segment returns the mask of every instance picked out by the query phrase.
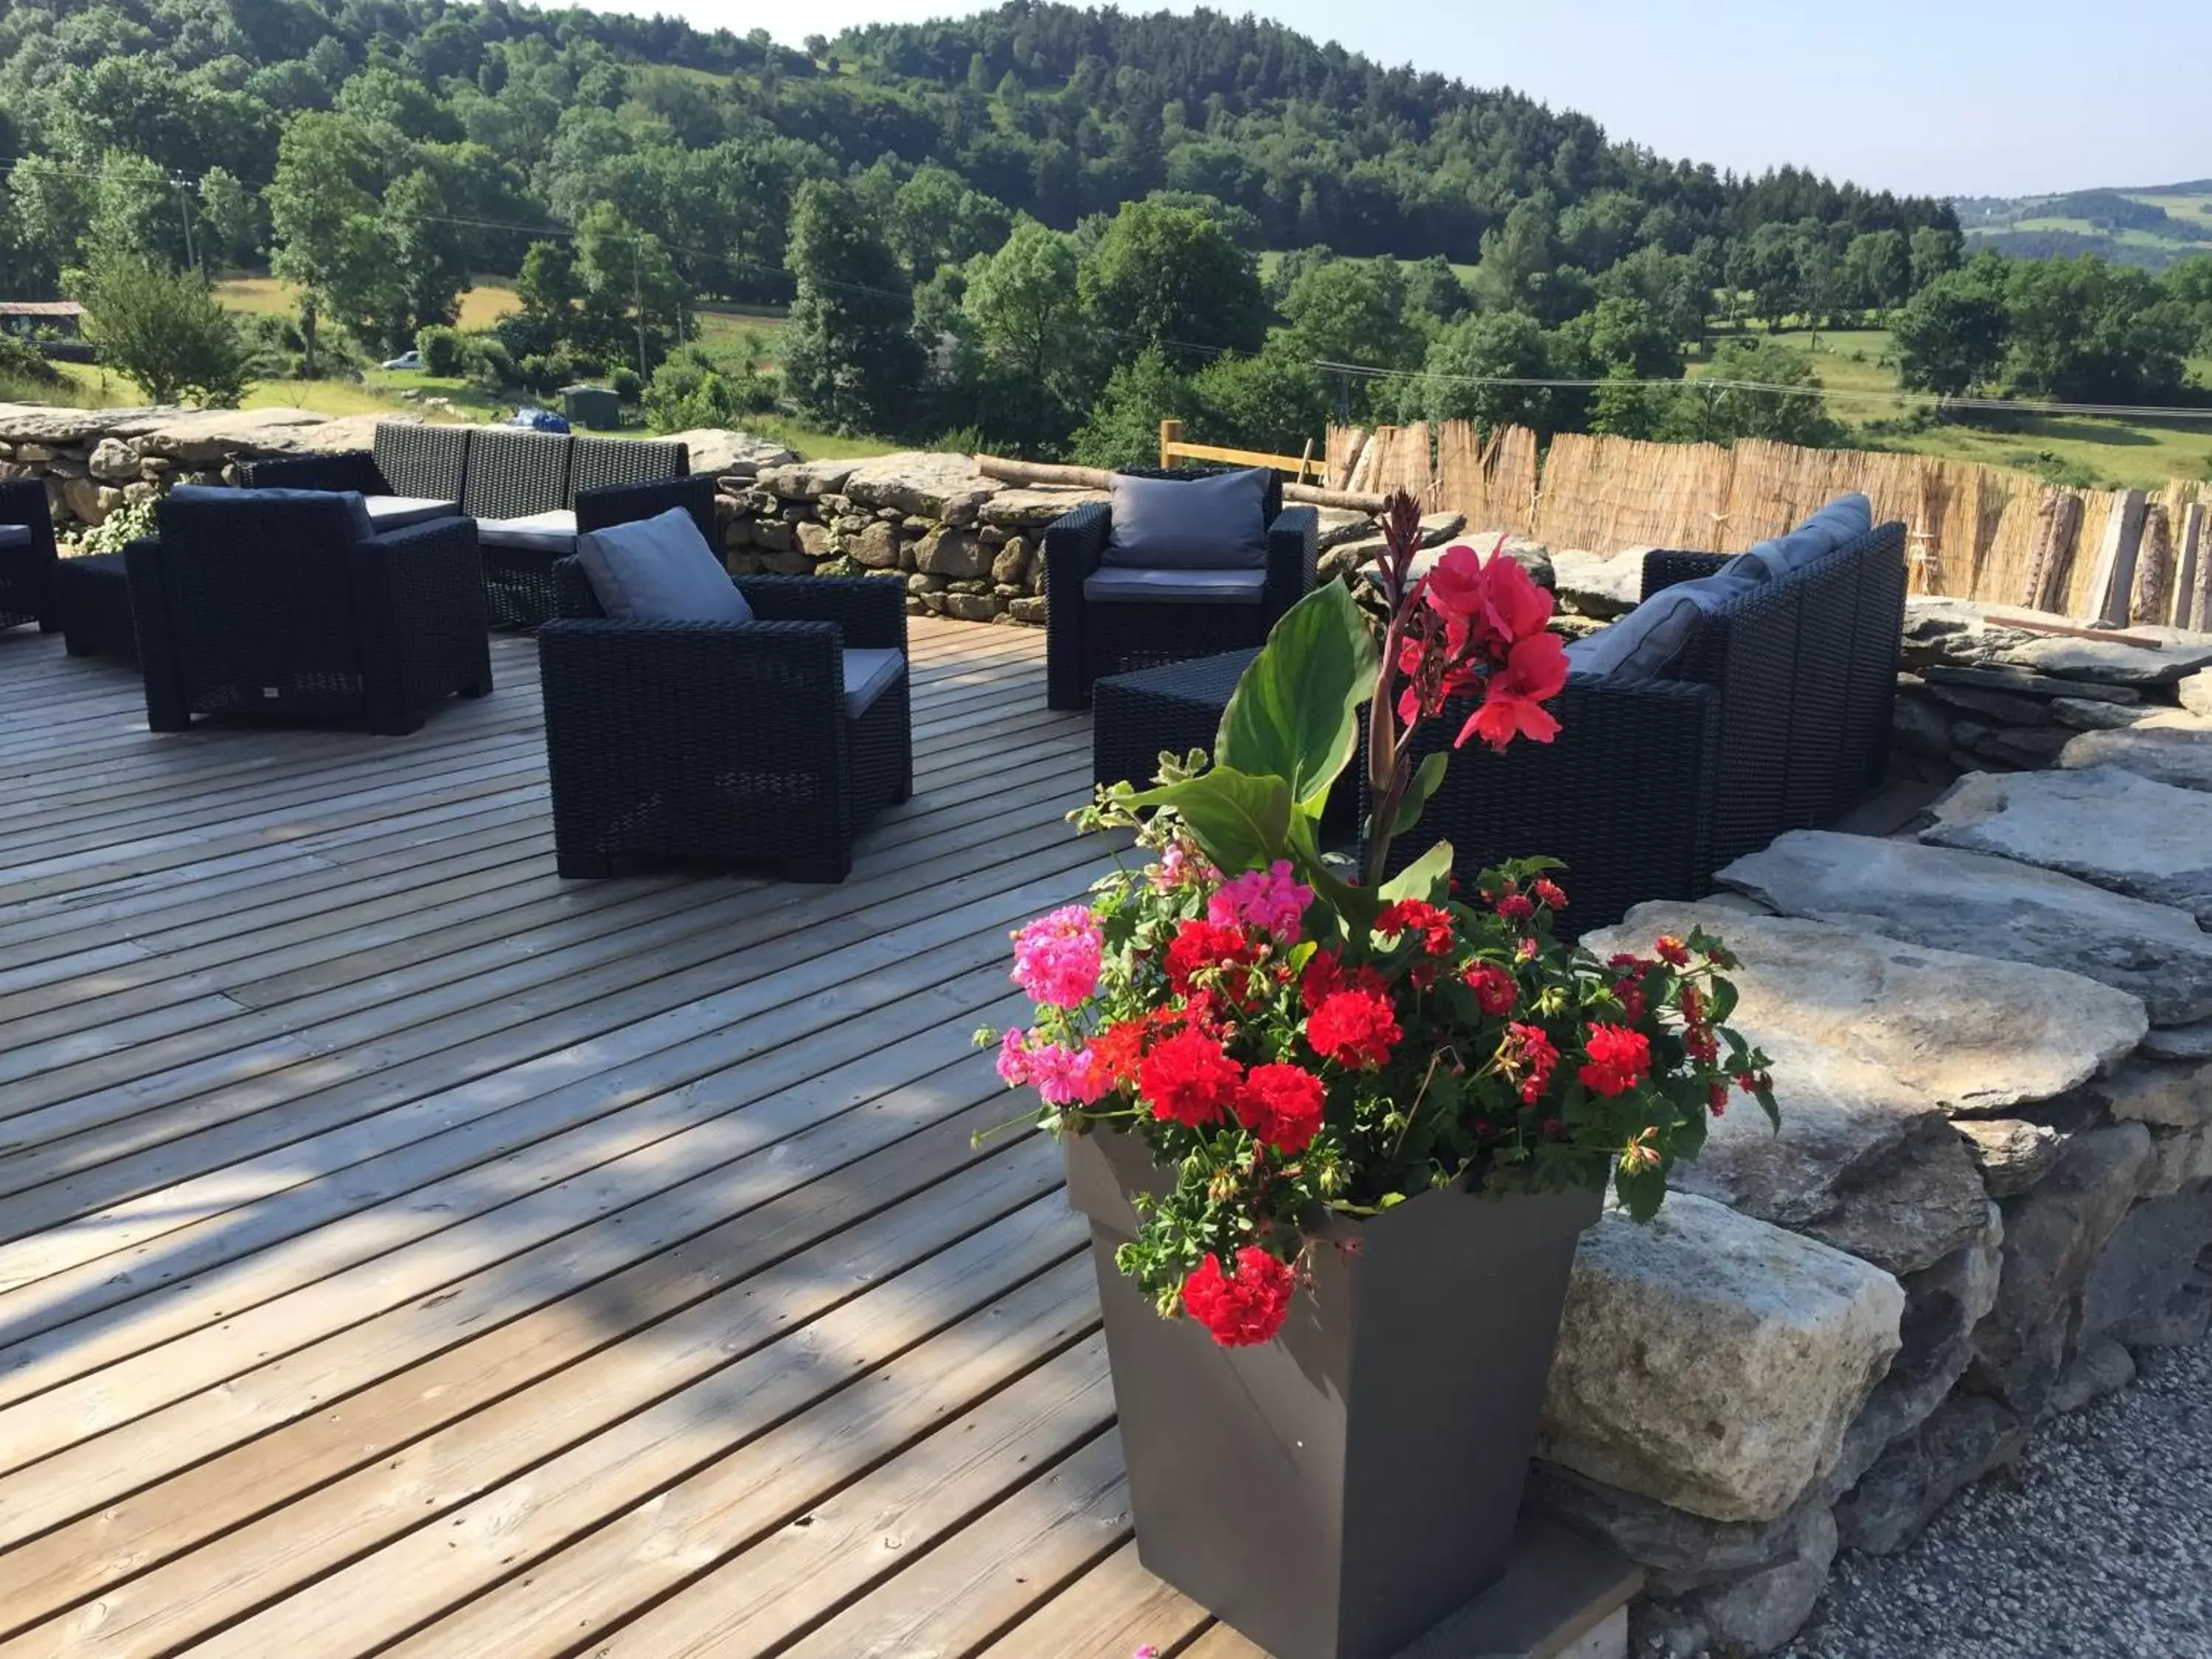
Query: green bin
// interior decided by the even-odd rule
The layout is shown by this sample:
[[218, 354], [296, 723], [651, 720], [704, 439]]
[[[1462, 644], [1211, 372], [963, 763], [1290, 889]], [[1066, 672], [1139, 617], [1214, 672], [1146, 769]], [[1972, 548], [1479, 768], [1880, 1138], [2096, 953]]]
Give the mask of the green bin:
[[609, 388], [584, 385], [574, 385], [562, 388], [563, 414], [573, 426], [612, 430], [620, 425], [620, 402], [616, 393]]

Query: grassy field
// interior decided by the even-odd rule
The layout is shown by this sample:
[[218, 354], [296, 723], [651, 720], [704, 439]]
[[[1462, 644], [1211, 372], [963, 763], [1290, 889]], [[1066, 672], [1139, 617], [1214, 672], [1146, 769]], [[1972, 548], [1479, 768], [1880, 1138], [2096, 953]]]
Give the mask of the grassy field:
[[[290, 313], [296, 309], [297, 292], [292, 284], [271, 276], [240, 276], [222, 280], [216, 284], [218, 297], [231, 308], [249, 314]], [[462, 294], [459, 326], [467, 331], [488, 328], [501, 316], [521, 308], [513, 289], [495, 281], [469, 289]]]
[[[2118, 487], [2154, 487], [2175, 477], [2212, 478], [2212, 420], [2123, 421], [2076, 416], [2009, 416], [2002, 425], [1945, 423], [1918, 431], [1868, 430], [1875, 422], [1892, 422], [1928, 400], [1903, 396], [1878, 401], [1860, 396], [1830, 399], [1830, 413], [1846, 426], [1846, 446], [1926, 453], [2035, 472], [2063, 481]], [[1887, 331], [1789, 330], [1773, 337], [1809, 351], [1823, 386], [1839, 393], [1897, 393], [1899, 390]], [[2194, 379], [2212, 385], [2212, 358], [2191, 362]], [[1686, 373], [1694, 378], [1708, 370], [1710, 353], [1693, 358]]]

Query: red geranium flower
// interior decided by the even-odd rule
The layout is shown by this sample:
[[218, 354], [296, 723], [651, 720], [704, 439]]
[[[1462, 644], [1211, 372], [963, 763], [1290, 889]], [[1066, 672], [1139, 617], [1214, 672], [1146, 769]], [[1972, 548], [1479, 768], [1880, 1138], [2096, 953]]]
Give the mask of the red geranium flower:
[[1382, 908], [1374, 924], [1375, 933], [1394, 936], [1409, 933], [1419, 934], [1424, 951], [1431, 956], [1443, 956], [1453, 948], [1453, 921], [1449, 911], [1420, 900], [1408, 899], [1392, 902]]
[[1649, 1041], [1644, 1035], [1625, 1026], [1601, 1024], [1592, 1025], [1584, 1043], [1589, 1060], [1578, 1068], [1577, 1078], [1596, 1094], [1610, 1097], [1622, 1094], [1641, 1083], [1650, 1066]]
[[1547, 1088], [1559, 1053], [1540, 1026], [1517, 1023], [1510, 1024], [1496, 1056], [1500, 1067], [1510, 1079], [1518, 1079], [1523, 1104], [1534, 1104]]
[[1361, 1069], [1383, 1065], [1401, 1033], [1389, 998], [1377, 991], [1360, 989], [1334, 992], [1323, 999], [1308, 1018], [1307, 1039], [1317, 1054], [1350, 1067]]
[[1249, 975], [1240, 971], [1259, 962], [1264, 947], [1249, 937], [1243, 929], [1198, 919], [1185, 919], [1165, 951], [1165, 967], [1171, 989], [1178, 997], [1189, 998], [1200, 988], [1195, 981], [1201, 973], [1224, 970], [1219, 984], [1226, 994], [1241, 999], [1249, 988]]
[[1387, 995], [1387, 981], [1371, 965], [1361, 964], [1346, 973], [1335, 952], [1322, 948], [1316, 951], [1306, 964], [1300, 980], [1300, 998], [1310, 1012], [1330, 995], [1344, 990], [1363, 990]]
[[1219, 1042], [1204, 1031], [1186, 1029], [1162, 1041], [1143, 1057], [1139, 1070], [1140, 1094], [1150, 1102], [1155, 1117], [1197, 1128], [1216, 1122], [1231, 1112], [1243, 1082], [1243, 1066], [1225, 1054]]
[[1307, 1148], [1322, 1125], [1326, 1090], [1320, 1079], [1301, 1067], [1288, 1063], [1267, 1063], [1250, 1069], [1236, 1104], [1237, 1116], [1255, 1136], [1279, 1153], [1291, 1156]]
[[1184, 1309], [1224, 1346], [1249, 1346], [1267, 1342], [1276, 1334], [1286, 1316], [1296, 1280], [1289, 1266], [1259, 1247], [1247, 1245], [1236, 1254], [1234, 1276], [1223, 1273], [1217, 1255], [1208, 1252], [1200, 1266], [1186, 1278], [1181, 1292]]
[[1494, 1017], [1510, 1013], [1517, 1001], [1518, 986], [1514, 976], [1504, 969], [1482, 963], [1469, 969], [1464, 977], [1483, 1012]]
[[1690, 961], [1690, 953], [1682, 941], [1673, 936], [1661, 936], [1655, 943], [1655, 950], [1657, 955], [1670, 965], [1679, 968], [1686, 966]]
[[1534, 916], [1534, 902], [1527, 896], [1516, 891], [1509, 891], [1497, 901], [1495, 908], [1497, 913], [1502, 919], [1513, 923], [1526, 921]]
[[1632, 978], [1622, 978], [1612, 986], [1611, 994], [1622, 1007], [1626, 1017], [1632, 1020], [1642, 1019], [1647, 1011], [1647, 999], [1639, 983]]
[[1531, 891], [1537, 901], [1547, 908], [1556, 910], [1566, 908], [1569, 900], [1563, 890], [1548, 878], [1539, 878], [1533, 884]]

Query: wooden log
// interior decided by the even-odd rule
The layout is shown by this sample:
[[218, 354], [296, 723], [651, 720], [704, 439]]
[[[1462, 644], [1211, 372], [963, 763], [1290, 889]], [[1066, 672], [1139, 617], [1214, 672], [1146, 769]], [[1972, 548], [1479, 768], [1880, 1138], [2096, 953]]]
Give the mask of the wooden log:
[[1376, 514], [1382, 510], [1387, 497], [1379, 493], [1326, 489], [1319, 486], [1288, 483], [1282, 487], [1285, 501]]
[[1174, 451], [1182, 444], [1183, 427], [1182, 421], [1175, 419], [1162, 419], [1159, 428], [1158, 465], [1164, 470], [1171, 465]]
[[2062, 487], [2049, 489], [2038, 509], [2027, 580], [2021, 602], [2030, 609], [2057, 613], [2063, 610], [2083, 516], [2082, 499], [2074, 490]]
[[2171, 613], [2174, 586], [2175, 556], [2167, 507], [2154, 501], [2147, 505], [2130, 594], [2127, 618], [2131, 624], [2165, 625]]
[[2139, 489], [2116, 492], [2085, 601], [2087, 617], [2096, 623], [2124, 626], [2148, 500], [2146, 493]]
[[2212, 547], [2207, 547], [2205, 530], [2206, 509], [2202, 502], [2189, 502], [2183, 507], [2177, 536], [2176, 586], [2173, 626], [2198, 630], [2212, 628]]
[[[1107, 470], [1069, 465], [1032, 462], [979, 454], [975, 459], [981, 475], [996, 481], [1027, 486], [1060, 486], [1102, 489], [1109, 488], [1115, 474]], [[1283, 484], [1285, 501], [1370, 514], [1380, 513], [1387, 498], [1379, 493], [1334, 489], [1292, 482]]]
[[1067, 486], [1096, 489], [1110, 488], [1113, 474], [1108, 470], [1069, 465], [1039, 463], [979, 454], [975, 459], [979, 472], [984, 477], [1011, 483], [1032, 486]]

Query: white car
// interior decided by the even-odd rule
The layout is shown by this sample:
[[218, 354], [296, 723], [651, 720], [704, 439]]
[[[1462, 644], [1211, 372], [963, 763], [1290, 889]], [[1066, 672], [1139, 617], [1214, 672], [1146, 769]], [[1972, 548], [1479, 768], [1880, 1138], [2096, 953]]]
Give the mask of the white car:
[[384, 362], [380, 368], [388, 370], [410, 370], [420, 369], [422, 366], [419, 351], [410, 349], [392, 359]]

